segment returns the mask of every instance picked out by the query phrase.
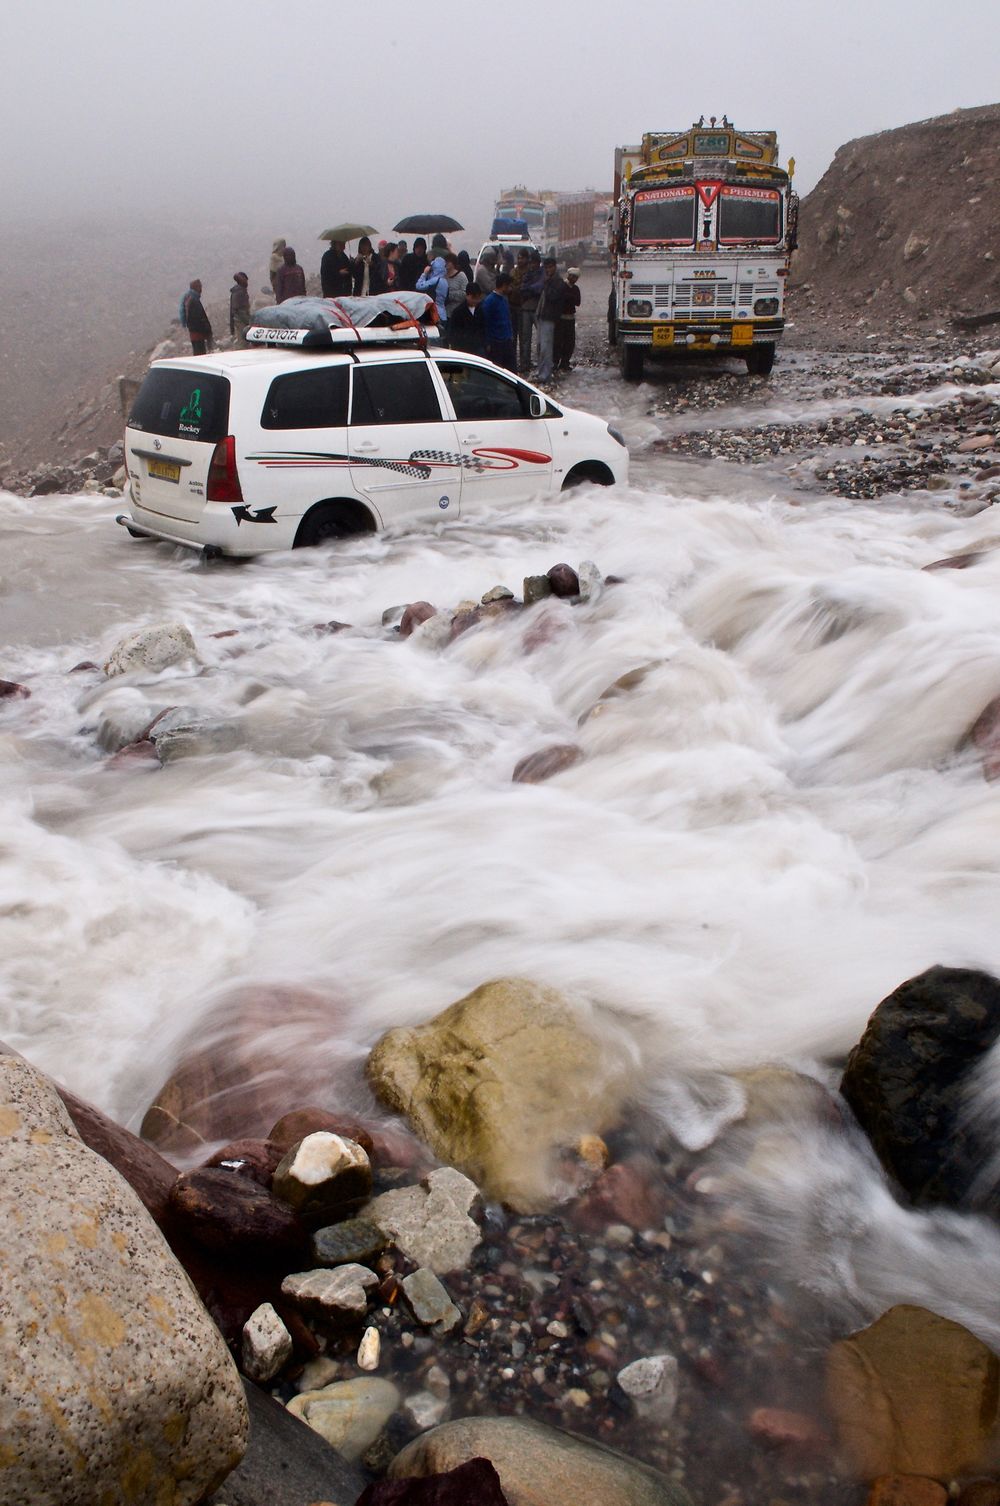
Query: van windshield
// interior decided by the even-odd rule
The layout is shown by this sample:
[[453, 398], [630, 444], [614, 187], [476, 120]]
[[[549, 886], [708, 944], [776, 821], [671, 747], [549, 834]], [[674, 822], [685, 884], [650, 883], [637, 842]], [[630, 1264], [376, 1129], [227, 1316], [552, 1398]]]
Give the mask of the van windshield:
[[147, 375], [139, 391], [128, 419], [128, 427], [169, 438], [215, 443], [226, 436], [228, 427], [230, 385], [227, 379], [219, 375], [174, 368], [154, 368]]

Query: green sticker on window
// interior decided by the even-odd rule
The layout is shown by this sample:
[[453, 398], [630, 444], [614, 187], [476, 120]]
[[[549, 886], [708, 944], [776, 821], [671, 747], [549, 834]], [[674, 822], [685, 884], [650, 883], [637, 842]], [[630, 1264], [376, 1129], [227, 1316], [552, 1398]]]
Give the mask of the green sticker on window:
[[200, 426], [202, 418], [202, 392], [200, 387], [195, 387], [191, 392], [188, 401], [180, 411], [179, 423]]

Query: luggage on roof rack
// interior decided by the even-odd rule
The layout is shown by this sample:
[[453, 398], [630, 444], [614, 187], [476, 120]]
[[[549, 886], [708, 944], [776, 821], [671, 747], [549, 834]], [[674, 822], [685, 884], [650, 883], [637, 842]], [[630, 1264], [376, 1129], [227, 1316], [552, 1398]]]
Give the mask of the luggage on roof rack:
[[325, 298], [308, 296], [289, 299], [253, 312], [245, 337], [248, 343], [266, 345], [292, 345], [310, 348], [326, 348], [345, 345], [406, 343], [440, 339], [436, 327], [438, 313], [434, 299], [423, 292], [395, 291], [364, 297]]

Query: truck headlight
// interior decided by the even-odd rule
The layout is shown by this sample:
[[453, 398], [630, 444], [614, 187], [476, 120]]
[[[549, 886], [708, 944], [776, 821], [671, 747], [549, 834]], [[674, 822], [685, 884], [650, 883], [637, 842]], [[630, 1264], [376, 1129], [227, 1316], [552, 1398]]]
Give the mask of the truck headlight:
[[642, 318], [651, 317], [653, 312], [652, 303], [646, 300], [631, 299], [627, 301], [626, 309], [627, 315], [631, 317]]
[[772, 316], [778, 314], [779, 302], [777, 298], [762, 298], [755, 301], [753, 307], [755, 316]]

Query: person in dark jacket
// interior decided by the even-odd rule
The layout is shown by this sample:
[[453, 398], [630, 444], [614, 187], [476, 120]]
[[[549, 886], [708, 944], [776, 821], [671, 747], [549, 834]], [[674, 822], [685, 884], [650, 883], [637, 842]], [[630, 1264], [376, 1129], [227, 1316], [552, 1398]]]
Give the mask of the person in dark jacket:
[[502, 272], [497, 275], [495, 288], [483, 301], [483, 314], [487, 338], [487, 354], [494, 363], [511, 371], [516, 371], [515, 350], [507, 295], [510, 284], [510, 275]]
[[202, 283], [198, 278], [191, 280], [185, 306], [186, 317], [185, 321], [191, 342], [193, 355], [205, 355], [212, 345], [213, 337], [212, 327], [201, 301]]
[[234, 284], [230, 291], [230, 307], [229, 324], [230, 334], [237, 345], [246, 345], [245, 333], [250, 321], [250, 304], [248, 288], [248, 275], [244, 272], [233, 273]]
[[354, 262], [353, 277], [353, 296], [366, 296], [385, 292], [387, 287], [384, 269], [384, 261], [373, 249], [370, 238], [366, 236], [360, 239], [358, 255]]
[[567, 269], [563, 312], [556, 330], [555, 351], [555, 365], [557, 370], [566, 371], [571, 370], [571, 361], [575, 349], [576, 327], [576, 311], [581, 305], [581, 293], [578, 283], [580, 275], [580, 268], [571, 267]]
[[455, 309], [449, 320], [449, 343], [452, 348], [485, 357], [487, 344], [485, 322], [482, 310], [483, 296], [481, 290], [474, 281], [467, 284], [464, 301]]
[[457, 259], [459, 268], [465, 275], [469, 283], [475, 282], [475, 275], [469, 254], [466, 250], [460, 250], [457, 254]]
[[418, 278], [422, 275], [427, 264], [426, 241], [423, 237], [417, 237], [414, 242], [413, 250], [404, 255], [399, 264], [396, 287], [406, 291], [415, 291]]
[[543, 285], [539, 298], [535, 317], [538, 334], [538, 363], [536, 375], [539, 383], [545, 383], [551, 380], [555, 363], [555, 337], [562, 318], [568, 290], [566, 284], [559, 275], [556, 257], [545, 257], [543, 265]]
[[275, 301], [279, 304], [293, 297], [304, 296], [306, 292], [306, 282], [304, 270], [296, 261], [296, 254], [293, 248], [287, 246], [283, 252], [283, 262], [276, 275], [275, 284]]
[[544, 276], [539, 253], [533, 248], [528, 255], [528, 265], [523, 274], [520, 286], [521, 300], [519, 314], [519, 368], [522, 374], [527, 374], [532, 364], [532, 339], [536, 324], [536, 313], [543, 286]]
[[332, 240], [330, 246], [321, 259], [320, 271], [322, 295], [326, 297], [337, 297], [350, 296], [353, 288], [353, 269], [351, 260], [346, 254], [344, 241]]

